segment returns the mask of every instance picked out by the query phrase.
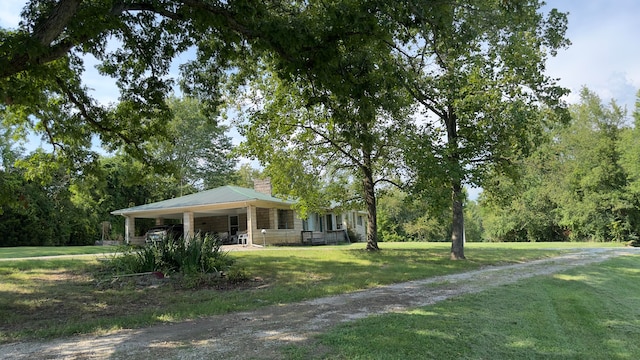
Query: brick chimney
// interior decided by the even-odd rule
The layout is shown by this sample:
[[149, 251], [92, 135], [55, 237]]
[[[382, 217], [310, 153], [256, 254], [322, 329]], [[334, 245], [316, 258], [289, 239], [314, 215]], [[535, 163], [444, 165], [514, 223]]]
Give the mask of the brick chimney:
[[267, 195], [272, 196], [272, 188], [270, 180], [270, 178], [265, 178], [267, 179], [255, 179], [253, 180], [254, 184], [254, 190], [256, 191]]

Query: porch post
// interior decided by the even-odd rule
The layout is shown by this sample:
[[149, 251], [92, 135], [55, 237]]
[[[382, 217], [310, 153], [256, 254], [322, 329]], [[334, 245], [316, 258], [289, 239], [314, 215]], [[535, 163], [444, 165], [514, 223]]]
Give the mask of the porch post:
[[125, 244], [130, 244], [132, 237], [133, 239], [135, 228], [135, 218], [131, 216], [125, 216]]
[[257, 228], [257, 224], [256, 219], [257, 221], [256, 207], [251, 205], [250, 204], [247, 208], [247, 245], [252, 245], [253, 243], [253, 235], [258, 233]]
[[194, 235], [194, 213], [192, 212], [186, 212], [184, 213], [183, 214], [183, 218], [184, 236], [185, 240], [192, 238]]

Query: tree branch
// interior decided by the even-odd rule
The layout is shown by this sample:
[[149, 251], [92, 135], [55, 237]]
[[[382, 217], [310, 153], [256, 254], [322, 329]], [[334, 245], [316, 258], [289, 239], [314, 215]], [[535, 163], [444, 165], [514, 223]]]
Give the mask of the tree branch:
[[113, 134], [129, 145], [133, 145], [137, 151], [141, 151], [138, 142], [122, 133], [102, 124], [102, 122], [94, 117], [91, 113], [91, 110], [87, 106], [84, 101], [81, 101], [76, 95], [65, 83], [62, 79], [56, 77], [56, 82], [65, 95], [78, 109], [83, 119], [96, 129], [103, 133], [109, 133]]
[[60, 36], [70, 21], [76, 14], [82, 0], [61, 0], [51, 11], [48, 17], [34, 27], [33, 36], [41, 45], [48, 46], [57, 38]]
[[309, 130], [315, 134], [323, 139], [333, 147], [348, 158], [355, 165], [360, 167], [364, 165], [355, 157], [342, 146], [337, 142], [325, 134], [320, 131], [309, 125], [304, 125], [297, 123], [293, 124], [288, 124], [290, 125]]
[[47, 136], [49, 142], [53, 148], [54, 154], [56, 150], [57, 149], [63, 149], [63, 145], [55, 141], [55, 138], [52, 131], [49, 126], [47, 121], [42, 121], [42, 125]]
[[395, 182], [395, 181], [386, 178], [382, 178], [380, 179], [379, 179], [374, 182], [374, 186], [382, 182], [386, 182], [396, 187], [401, 190], [404, 190], [404, 186]]

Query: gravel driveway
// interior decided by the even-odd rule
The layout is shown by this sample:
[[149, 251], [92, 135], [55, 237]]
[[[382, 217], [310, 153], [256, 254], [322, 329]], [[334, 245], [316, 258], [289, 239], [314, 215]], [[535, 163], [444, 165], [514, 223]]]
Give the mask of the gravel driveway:
[[0, 345], [0, 354], [3, 359], [146, 359], [152, 358], [173, 359], [250, 359], [278, 359], [282, 357], [279, 348], [284, 345], [307, 341], [314, 335], [328, 330], [338, 324], [372, 315], [405, 310], [432, 304], [459, 295], [479, 292], [486, 289], [516, 282], [524, 278], [560, 272], [577, 266], [600, 262], [612, 257], [640, 253], [640, 248], [595, 248], [582, 249], [557, 257], [511, 265], [488, 267], [474, 271], [396, 284], [342, 295], [334, 296], [285, 305], [271, 306], [252, 311], [215, 316], [196, 320], [156, 326], [140, 329], [119, 331], [100, 336], [80, 336], [44, 342], [29, 342]]

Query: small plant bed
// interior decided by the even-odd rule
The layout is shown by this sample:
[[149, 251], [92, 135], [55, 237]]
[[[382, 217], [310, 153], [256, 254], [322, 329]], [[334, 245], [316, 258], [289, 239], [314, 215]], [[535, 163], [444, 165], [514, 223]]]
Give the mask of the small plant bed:
[[151, 272], [166, 274], [178, 272], [186, 274], [215, 273], [219, 274], [232, 265], [233, 260], [228, 257], [226, 253], [221, 251], [221, 242], [216, 238], [210, 236], [198, 237], [188, 239], [168, 239], [143, 247], [124, 247], [121, 251], [116, 253], [105, 261], [106, 271], [118, 276]]
[[[116, 253], [106, 260], [104, 270], [106, 280], [111, 284], [126, 284], [159, 286], [165, 284], [170, 284], [176, 287], [188, 289], [217, 287], [225, 283], [235, 284], [245, 282], [249, 277], [241, 271], [236, 270], [230, 271], [234, 261], [227, 253], [221, 250], [222, 242], [217, 238], [209, 236], [198, 236], [190, 239], [170, 239], [140, 248], [132, 247], [123, 248], [120, 253]], [[104, 286], [104, 279], [100, 284]]]

